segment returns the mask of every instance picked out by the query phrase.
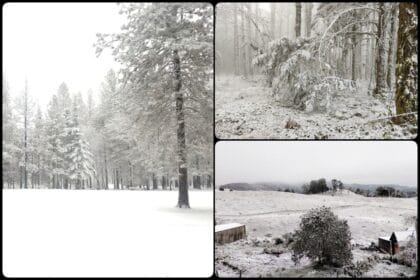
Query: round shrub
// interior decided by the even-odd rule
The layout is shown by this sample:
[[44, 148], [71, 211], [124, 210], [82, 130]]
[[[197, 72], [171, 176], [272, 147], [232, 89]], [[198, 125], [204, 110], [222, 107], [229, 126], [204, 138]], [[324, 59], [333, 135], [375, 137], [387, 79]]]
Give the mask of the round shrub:
[[319, 208], [313, 209], [302, 217], [300, 224], [300, 228], [295, 232], [295, 241], [292, 246], [293, 253], [292, 258], [296, 264], [305, 255], [318, 265], [323, 265], [325, 264], [337, 266], [342, 266], [351, 262], [352, 258], [350, 239], [351, 241], [351, 234], [346, 220], [339, 220], [337, 216], [328, 208], [323, 206]]

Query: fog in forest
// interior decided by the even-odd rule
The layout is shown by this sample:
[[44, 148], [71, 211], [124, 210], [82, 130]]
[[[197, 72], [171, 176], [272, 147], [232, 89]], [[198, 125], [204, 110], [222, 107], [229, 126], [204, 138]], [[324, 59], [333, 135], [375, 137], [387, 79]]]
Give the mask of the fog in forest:
[[404, 3], [323, 3], [297, 2], [293, 3], [220, 3], [216, 9], [216, 92], [216, 136], [221, 139], [248, 139], [252, 138], [289, 139], [413, 139], [417, 134], [417, 10], [415, 5]]

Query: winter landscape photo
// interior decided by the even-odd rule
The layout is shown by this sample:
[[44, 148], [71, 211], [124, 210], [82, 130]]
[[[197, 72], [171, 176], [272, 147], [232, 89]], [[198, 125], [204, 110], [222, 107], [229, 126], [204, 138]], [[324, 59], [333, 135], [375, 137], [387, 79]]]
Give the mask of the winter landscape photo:
[[414, 142], [366, 141], [356, 142], [350, 141], [220, 141], [215, 146], [215, 177], [216, 181], [215, 200], [215, 274], [221, 277], [317, 277], [414, 277], [417, 273], [417, 222], [418, 200], [417, 147]]
[[2, 215], [3, 275], [10, 277], [210, 277], [213, 272], [213, 235], [214, 231], [213, 192], [213, 6], [208, 3], [8, 3], [3, 6], [2, 152]]
[[417, 42], [417, 5], [409, 2], [381, 3], [376, 2], [364, 3], [357, 2], [333, 3], [292, 2], [288, 3], [220, 3], [216, 5], [215, 51], [215, 132], [219, 139], [412, 139], [417, 136], [418, 103], [417, 98], [418, 71]]

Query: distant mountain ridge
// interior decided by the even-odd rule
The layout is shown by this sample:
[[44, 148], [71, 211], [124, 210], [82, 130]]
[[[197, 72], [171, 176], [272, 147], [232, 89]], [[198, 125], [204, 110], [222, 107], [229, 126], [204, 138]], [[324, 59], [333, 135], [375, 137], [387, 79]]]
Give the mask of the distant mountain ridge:
[[[228, 189], [240, 191], [275, 191], [288, 189], [293, 190], [300, 193], [302, 192], [302, 185], [305, 183], [295, 183], [273, 182], [266, 182], [246, 183], [240, 182], [238, 183], [232, 183], [220, 185], [218, 188]], [[396, 184], [371, 184], [349, 183], [351, 184], [344, 183], [344, 188], [358, 189], [364, 190], [375, 191], [379, 186], [388, 187], [392, 187], [397, 190], [404, 192], [417, 191], [417, 187], [409, 186], [404, 186]], [[331, 182], [330, 179], [327, 183], [328, 187], [331, 187]]]

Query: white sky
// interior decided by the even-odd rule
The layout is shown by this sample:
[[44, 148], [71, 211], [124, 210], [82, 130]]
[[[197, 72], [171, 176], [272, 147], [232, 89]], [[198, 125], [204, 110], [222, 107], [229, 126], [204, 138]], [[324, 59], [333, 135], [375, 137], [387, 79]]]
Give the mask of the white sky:
[[417, 148], [416, 143], [409, 141], [329, 141], [325, 142], [311, 141], [257, 141], [253, 142], [247, 141], [223, 141], [217, 143], [216, 148], [215, 169], [216, 185], [237, 182], [275, 182], [296, 183], [307, 182], [313, 179], [324, 178], [328, 180], [335, 178], [347, 183], [394, 184], [417, 186]]
[[66, 82], [71, 93], [81, 92], [86, 101], [86, 92], [91, 89], [97, 94], [102, 80], [110, 68], [117, 70], [119, 66], [114, 61], [109, 50], [96, 59], [94, 44], [96, 40], [96, 33], [117, 33], [124, 22], [123, 16], [118, 14], [119, 8], [116, 3], [8, 3], [3, 6], [3, 74], [6, 78], [12, 95], [20, 94], [23, 90], [25, 77], [27, 77], [29, 92], [44, 109], [52, 96], [62, 82]]

